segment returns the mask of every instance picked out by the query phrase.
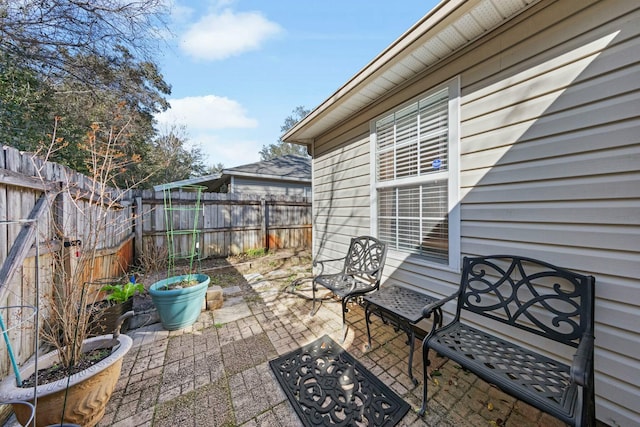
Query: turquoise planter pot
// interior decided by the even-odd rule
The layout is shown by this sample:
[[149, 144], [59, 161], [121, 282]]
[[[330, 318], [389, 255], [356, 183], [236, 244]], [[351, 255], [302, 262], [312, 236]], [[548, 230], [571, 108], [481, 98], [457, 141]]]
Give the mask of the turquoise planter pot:
[[[210, 282], [209, 276], [202, 274], [194, 274], [190, 275], [175, 276], [156, 282], [150, 286], [149, 291], [153, 302], [158, 312], [163, 327], [168, 330], [176, 330], [184, 328], [193, 324], [197, 319], [201, 311], [206, 292]], [[201, 283], [187, 288], [166, 290], [165, 288], [170, 285], [184, 280], [189, 278], [194, 278]]]

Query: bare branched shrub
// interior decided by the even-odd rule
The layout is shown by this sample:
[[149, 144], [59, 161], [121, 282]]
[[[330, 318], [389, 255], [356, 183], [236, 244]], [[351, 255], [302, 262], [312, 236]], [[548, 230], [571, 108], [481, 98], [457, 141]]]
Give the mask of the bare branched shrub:
[[[117, 177], [138, 160], [125, 155], [130, 121], [116, 113], [109, 125], [94, 123], [87, 133], [82, 145], [90, 154], [88, 168], [90, 175], [87, 179], [77, 182], [66, 176], [57, 195], [55, 205], [50, 208], [56, 217], [56, 206], [62, 203], [65, 212], [75, 212], [70, 218], [56, 218], [52, 223], [59, 240], [52, 243], [53, 266], [56, 285], [52, 300], [47, 304], [48, 312], [42, 331], [42, 340], [59, 351], [61, 364], [66, 367], [74, 366], [81, 356], [82, 344], [89, 332], [89, 311], [84, 308], [101, 296], [87, 285], [98, 281], [102, 277], [95, 277], [97, 271], [101, 271], [96, 264], [99, 259], [99, 250], [103, 248], [109, 235], [118, 235], [129, 226], [128, 221], [122, 221], [113, 213], [126, 208], [125, 198], [129, 189], [119, 189], [115, 184]], [[39, 153], [46, 159], [66, 142], [56, 136], [55, 127], [48, 144], [44, 145]], [[37, 171], [42, 181], [46, 181], [43, 171], [44, 163], [33, 162], [42, 165]]]
[[166, 247], [159, 247], [153, 242], [145, 242], [142, 253], [138, 258], [141, 267], [145, 272], [150, 273], [158, 272], [167, 268], [168, 251]]

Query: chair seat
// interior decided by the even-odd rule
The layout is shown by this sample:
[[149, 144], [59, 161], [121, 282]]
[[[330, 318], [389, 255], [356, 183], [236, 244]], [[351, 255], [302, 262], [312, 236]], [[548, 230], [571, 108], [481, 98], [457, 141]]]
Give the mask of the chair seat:
[[374, 290], [376, 287], [372, 284], [360, 280], [356, 277], [339, 273], [337, 274], [322, 275], [315, 278], [315, 282], [325, 287], [330, 290], [335, 294], [342, 298], [349, 295], [358, 294], [363, 294]]
[[485, 380], [498, 386], [523, 400], [536, 403], [562, 419], [567, 420], [571, 418], [575, 408], [577, 396], [577, 385], [570, 380], [570, 367], [554, 360], [459, 322], [456, 322], [436, 332], [429, 340], [428, 346], [436, 352], [457, 362], [482, 376]]

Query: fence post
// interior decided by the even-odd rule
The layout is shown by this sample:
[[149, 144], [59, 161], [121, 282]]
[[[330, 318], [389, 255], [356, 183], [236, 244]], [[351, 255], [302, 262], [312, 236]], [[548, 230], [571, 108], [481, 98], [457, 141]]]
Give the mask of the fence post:
[[269, 232], [268, 228], [269, 224], [268, 213], [268, 206], [265, 198], [261, 198], [262, 220], [262, 227], [264, 235], [264, 246], [265, 252], [269, 252]]
[[135, 199], [135, 211], [133, 212], [134, 218], [134, 231], [135, 235], [134, 240], [135, 245], [134, 248], [134, 259], [138, 260], [143, 252], [143, 205], [141, 196], [137, 196]]

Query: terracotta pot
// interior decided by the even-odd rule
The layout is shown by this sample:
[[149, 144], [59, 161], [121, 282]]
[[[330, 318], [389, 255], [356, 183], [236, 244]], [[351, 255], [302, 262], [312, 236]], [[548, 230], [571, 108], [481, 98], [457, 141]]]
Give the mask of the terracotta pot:
[[[120, 335], [116, 338], [118, 344], [107, 358], [89, 368], [70, 377], [46, 384], [37, 386], [37, 399], [34, 403], [34, 388], [25, 388], [17, 387], [15, 377], [12, 375], [4, 379], [0, 385], [0, 400], [13, 401], [17, 400], [30, 402], [35, 404], [36, 410], [36, 426], [58, 425], [62, 422], [76, 424], [87, 427], [95, 426], [104, 416], [106, 406], [114, 390], [120, 374], [123, 357], [130, 349], [132, 345], [132, 339], [126, 335]], [[84, 351], [107, 347], [113, 341], [112, 334], [86, 339], [83, 346]], [[57, 350], [38, 358], [38, 369], [47, 368], [58, 360]], [[27, 411], [25, 405], [15, 404], [13, 408], [19, 422], [23, 425], [27, 423], [30, 415]], [[27, 378], [34, 373], [34, 362], [25, 365], [21, 372], [22, 378]], [[64, 407], [64, 420], [61, 419]]]

